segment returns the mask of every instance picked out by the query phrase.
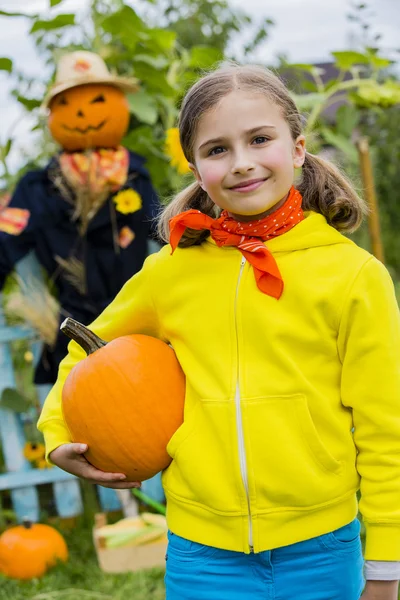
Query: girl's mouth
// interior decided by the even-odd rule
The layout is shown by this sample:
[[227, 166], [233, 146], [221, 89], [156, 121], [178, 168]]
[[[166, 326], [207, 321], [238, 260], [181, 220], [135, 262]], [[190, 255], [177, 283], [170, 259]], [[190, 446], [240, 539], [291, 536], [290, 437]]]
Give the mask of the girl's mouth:
[[267, 180], [263, 178], [261, 179], [254, 179], [242, 182], [230, 188], [233, 191], [244, 193], [253, 191], [259, 188], [259, 187]]

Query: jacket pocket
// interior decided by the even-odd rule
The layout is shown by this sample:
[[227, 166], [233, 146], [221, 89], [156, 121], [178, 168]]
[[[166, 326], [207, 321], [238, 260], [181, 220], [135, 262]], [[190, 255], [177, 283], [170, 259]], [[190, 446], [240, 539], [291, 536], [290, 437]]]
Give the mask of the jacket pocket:
[[334, 458], [324, 445], [312, 419], [305, 396], [301, 394], [286, 396], [242, 399], [242, 411], [247, 463], [249, 471], [249, 483], [258, 509], [266, 509], [290, 507], [309, 507], [331, 501], [343, 493], [340, 475], [343, 467], [342, 463]]
[[184, 501], [209, 507], [218, 513], [229, 514], [241, 514], [243, 499], [240, 499], [240, 494], [244, 494], [241, 483], [238, 461], [234, 403], [230, 401], [208, 400], [198, 400], [195, 406], [185, 419], [184, 423], [170, 440], [167, 450], [173, 460], [163, 474], [163, 484], [166, 492], [180, 498]]

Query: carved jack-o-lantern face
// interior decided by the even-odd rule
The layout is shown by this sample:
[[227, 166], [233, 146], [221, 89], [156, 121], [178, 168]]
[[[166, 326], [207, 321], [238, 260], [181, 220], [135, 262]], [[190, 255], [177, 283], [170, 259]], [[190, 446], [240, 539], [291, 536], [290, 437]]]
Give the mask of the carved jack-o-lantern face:
[[123, 92], [115, 86], [100, 84], [88, 84], [71, 88], [55, 96], [50, 105], [50, 112], [48, 123], [53, 138], [67, 151], [75, 151], [93, 148], [112, 148], [118, 146], [128, 127], [129, 121], [129, 108], [127, 99]]

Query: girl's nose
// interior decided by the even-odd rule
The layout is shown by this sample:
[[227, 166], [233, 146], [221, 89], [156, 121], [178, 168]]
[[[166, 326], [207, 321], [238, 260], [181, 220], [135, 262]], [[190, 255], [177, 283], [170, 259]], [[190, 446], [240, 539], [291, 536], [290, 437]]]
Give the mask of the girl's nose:
[[249, 156], [244, 153], [240, 154], [241, 155], [236, 155], [234, 160], [232, 164], [231, 173], [234, 174], [244, 174], [250, 171], [254, 170], [254, 164], [251, 160]]

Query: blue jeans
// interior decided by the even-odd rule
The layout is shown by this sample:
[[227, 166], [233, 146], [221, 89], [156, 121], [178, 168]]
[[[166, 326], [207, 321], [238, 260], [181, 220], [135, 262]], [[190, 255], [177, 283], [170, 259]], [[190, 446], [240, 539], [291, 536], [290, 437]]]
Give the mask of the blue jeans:
[[247, 554], [219, 549], [192, 542], [170, 532], [166, 561], [166, 574], [165, 579], [167, 600], [359, 600], [364, 584], [362, 572], [363, 564], [360, 536], [360, 525], [357, 519], [349, 524], [333, 532], [288, 546], [255, 554]]

